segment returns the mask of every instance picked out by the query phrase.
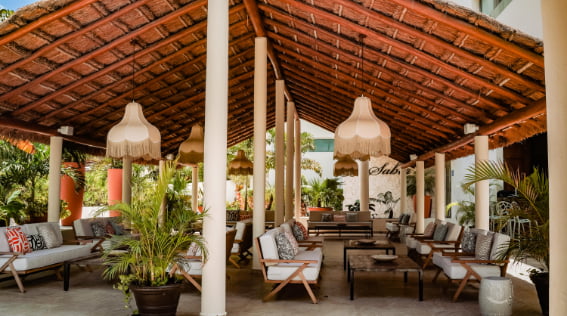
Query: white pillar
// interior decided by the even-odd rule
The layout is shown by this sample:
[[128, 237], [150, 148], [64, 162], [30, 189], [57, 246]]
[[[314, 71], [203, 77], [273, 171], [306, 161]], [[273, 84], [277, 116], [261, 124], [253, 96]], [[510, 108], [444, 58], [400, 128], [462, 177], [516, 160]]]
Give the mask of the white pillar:
[[567, 203], [567, 195], [564, 191], [567, 186], [567, 167], [565, 163], [567, 159], [567, 148], [565, 141], [567, 134], [567, 90], [564, 86], [567, 79], [567, 59], [564, 54], [567, 49], [567, 39], [563, 33], [567, 28], [567, 20], [564, 15], [567, 10], [567, 2], [563, 0], [548, 0], [542, 1], [543, 29], [545, 48], [545, 65], [548, 141], [549, 194], [550, 252], [549, 316], [563, 315], [567, 309], [567, 272], [564, 268], [567, 257], [567, 243], [563, 242], [565, 235], [565, 228], [567, 224], [567, 213], [563, 211]]
[[424, 221], [425, 201], [424, 178], [424, 161], [416, 161], [416, 222], [416, 227], [415, 232], [419, 234], [423, 233], [425, 228]]
[[401, 171], [400, 176], [400, 186], [401, 184], [400, 193], [400, 214], [402, 214], [406, 213], [407, 209], [407, 169], [405, 168], [401, 168], [400, 171]]
[[294, 163], [294, 194], [295, 218], [298, 219], [301, 215], [301, 161], [301, 129], [300, 122], [299, 118], [296, 118], [294, 126], [295, 132], [295, 138]]
[[276, 80], [276, 88], [275, 107], [276, 120], [275, 127], [276, 131], [275, 138], [275, 222], [275, 226], [279, 226], [283, 222], [284, 216], [285, 201], [284, 188], [284, 128], [285, 106], [285, 97], [284, 92], [285, 82], [282, 80]]
[[286, 135], [286, 157], [285, 166], [286, 164], [285, 173], [285, 213], [284, 220], [288, 220], [293, 218], [294, 214], [293, 199], [294, 159], [293, 152], [294, 154], [294, 119], [295, 109], [294, 102], [287, 102]]
[[[254, 203], [253, 218], [253, 233], [254, 237], [258, 237], [264, 232], [265, 228], [265, 164], [266, 142], [267, 82], [267, 38], [258, 36], [255, 40], [255, 58], [254, 81], [254, 154], [253, 177], [253, 184], [254, 192], [253, 199]], [[260, 266], [258, 260], [258, 256], [254, 254], [253, 268], [259, 270]], [[255, 254], [256, 250], [254, 246], [253, 250]]]
[[446, 203], [445, 192], [446, 187], [445, 178], [445, 153], [435, 153], [435, 196], [436, 214], [435, 218], [441, 220], [445, 220], [445, 207]]
[[123, 162], [123, 166], [122, 187], [122, 202], [125, 203], [130, 204], [131, 202], [131, 188], [132, 166], [132, 159], [129, 157], [124, 157], [122, 158]]
[[[484, 180], [475, 183], [475, 227], [482, 229], [489, 230], [489, 180]], [[474, 144], [475, 154], [475, 165], [482, 161], [487, 161], [489, 158], [488, 154], [489, 150], [488, 141], [488, 136], [475, 136]]]
[[196, 166], [192, 166], [192, 208], [193, 212], [197, 212], [198, 210], [198, 188], [199, 180], [198, 173], [199, 169], [198, 165], [194, 165]]
[[360, 190], [360, 211], [369, 211], [369, 160], [359, 161], [359, 168]]
[[208, 0], [207, 34], [206, 79], [205, 114], [204, 157], [204, 207], [208, 212], [203, 224], [203, 236], [207, 243], [208, 259], [202, 270], [201, 316], [226, 315], [226, 240], [225, 236], [226, 216], [226, 209], [225, 200], [226, 192], [227, 140], [228, 94], [228, 53], [229, 31], [229, 2], [222, 0]]
[[52, 136], [50, 139], [50, 152], [49, 163], [48, 186], [48, 222], [59, 222], [60, 218], [60, 203], [61, 197], [60, 198], [61, 181], [60, 179], [61, 169], [63, 138], [59, 136]]

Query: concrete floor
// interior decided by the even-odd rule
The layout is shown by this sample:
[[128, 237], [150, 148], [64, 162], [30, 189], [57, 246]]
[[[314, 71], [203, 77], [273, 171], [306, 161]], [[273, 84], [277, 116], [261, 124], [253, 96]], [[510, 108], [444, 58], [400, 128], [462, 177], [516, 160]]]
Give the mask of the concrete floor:
[[[230, 278], [227, 284], [226, 310], [229, 315], [259, 316], [322, 315], [352, 316], [385, 315], [479, 315], [478, 298], [478, 288], [469, 287], [465, 289], [456, 303], [450, 301], [457, 285], [448, 285], [444, 277], [440, 277], [437, 283], [431, 283], [434, 270], [426, 270], [424, 278], [424, 301], [419, 302], [417, 298], [417, 280], [415, 274], [409, 273], [409, 283], [403, 284], [403, 273], [361, 273], [356, 275], [355, 300], [349, 300], [349, 289], [342, 263], [342, 240], [329, 238], [325, 242], [324, 251], [325, 257], [319, 289], [315, 289], [315, 293], [319, 298], [319, 304], [312, 304], [302, 285], [290, 285], [278, 294], [276, 298], [263, 303], [261, 299], [269, 291], [270, 285], [264, 284], [261, 273], [252, 269], [248, 266], [238, 269], [227, 265], [227, 272]], [[37, 275], [23, 280], [27, 292], [21, 295], [13, 281], [0, 282], [0, 315], [62, 315], [130, 315], [129, 311], [124, 308], [122, 292], [113, 289], [111, 284], [100, 277], [101, 269], [89, 272], [73, 267], [69, 292], [64, 292], [62, 282], [57, 280], [52, 273], [43, 276]], [[541, 315], [534, 286], [520, 278], [512, 277], [514, 289], [513, 315]], [[199, 315], [201, 307], [200, 293], [195, 289], [187, 285], [182, 294], [177, 316]], [[405, 253], [404, 247], [397, 244], [397, 254]]]

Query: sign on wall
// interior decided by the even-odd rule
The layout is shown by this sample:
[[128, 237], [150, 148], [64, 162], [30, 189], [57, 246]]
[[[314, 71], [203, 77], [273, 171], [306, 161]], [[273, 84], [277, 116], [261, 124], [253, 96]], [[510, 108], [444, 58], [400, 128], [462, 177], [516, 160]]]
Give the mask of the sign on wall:
[[376, 166], [372, 167], [369, 168], [369, 175], [371, 176], [384, 175], [399, 175], [401, 174], [400, 167], [399, 169], [400, 165], [401, 164], [397, 163], [392, 167], [391, 166], [393, 165], [388, 162], [386, 162], [380, 166]]

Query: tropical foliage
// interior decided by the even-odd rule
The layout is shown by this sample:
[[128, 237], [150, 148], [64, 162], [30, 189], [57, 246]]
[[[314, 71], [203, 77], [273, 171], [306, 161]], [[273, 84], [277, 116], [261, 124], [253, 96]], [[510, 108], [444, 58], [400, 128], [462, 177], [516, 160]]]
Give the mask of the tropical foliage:
[[[169, 207], [165, 213], [161, 212], [162, 202], [166, 199], [169, 187], [173, 183], [175, 176], [175, 161], [167, 161], [165, 167], [150, 190], [145, 191], [144, 195], [134, 199], [131, 205], [123, 203], [113, 205], [111, 209], [118, 209], [122, 214], [122, 221], [129, 224], [136, 235], [112, 236], [113, 248], [105, 251], [104, 259], [108, 266], [104, 272], [104, 277], [108, 279], [117, 279], [120, 275], [123, 282], [132, 283], [143, 286], [159, 286], [164, 285], [171, 281], [168, 272], [171, 263], [178, 259], [181, 251], [185, 250], [194, 242], [203, 252], [206, 257], [206, 248], [202, 236], [192, 234], [192, 224], [202, 219], [204, 215], [191, 211], [188, 204], [181, 207], [177, 203], [170, 201], [175, 207]], [[125, 247], [130, 250], [116, 255], [112, 250]], [[130, 284], [120, 284], [122, 289]]]
[[[432, 167], [424, 171], [424, 187], [425, 195], [433, 195], [435, 190], [435, 171]], [[416, 177], [416, 171], [411, 169], [406, 178], [407, 190], [407, 196], [412, 196], [416, 195], [417, 186]]]
[[336, 210], [342, 210], [342, 204], [344, 199], [342, 186], [342, 182], [337, 178], [325, 179], [323, 180], [315, 178], [307, 182], [307, 185], [302, 186], [302, 199], [307, 205], [315, 207], [330, 207]]
[[494, 179], [501, 180], [514, 188], [517, 192], [523, 203], [518, 203], [517, 206], [509, 211], [509, 218], [519, 217], [530, 220], [532, 229], [521, 232], [518, 238], [512, 239], [509, 244], [508, 253], [520, 261], [532, 258], [543, 264], [546, 270], [549, 268], [549, 184], [548, 179], [544, 172], [536, 168], [533, 171], [530, 175], [526, 175], [522, 174], [518, 171], [512, 171], [505, 163], [486, 161], [469, 168], [469, 173], [464, 177], [468, 181], [465, 185], [471, 185], [476, 182], [484, 180]]

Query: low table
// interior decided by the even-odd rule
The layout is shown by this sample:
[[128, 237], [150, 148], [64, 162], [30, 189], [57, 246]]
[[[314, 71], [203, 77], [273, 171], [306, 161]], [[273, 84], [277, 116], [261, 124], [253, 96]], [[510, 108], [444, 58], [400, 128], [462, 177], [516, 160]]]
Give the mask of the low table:
[[370, 272], [380, 272], [397, 271], [404, 272], [404, 282], [407, 283], [407, 272], [417, 272], [419, 277], [419, 301], [423, 301], [423, 273], [421, 267], [407, 256], [400, 256], [393, 261], [382, 262], [374, 260], [370, 255], [350, 255], [349, 258], [348, 275], [348, 279], [350, 282], [350, 300], [354, 300], [354, 294], [355, 272], [363, 271]]
[[347, 264], [347, 250], [351, 249], [362, 250], [385, 250], [386, 254], [390, 254], [390, 249], [395, 256], [396, 250], [394, 245], [390, 241], [380, 239], [382, 240], [376, 240], [376, 242], [372, 244], [360, 243], [359, 240], [344, 240], [343, 260], [344, 270], [346, 270]]

